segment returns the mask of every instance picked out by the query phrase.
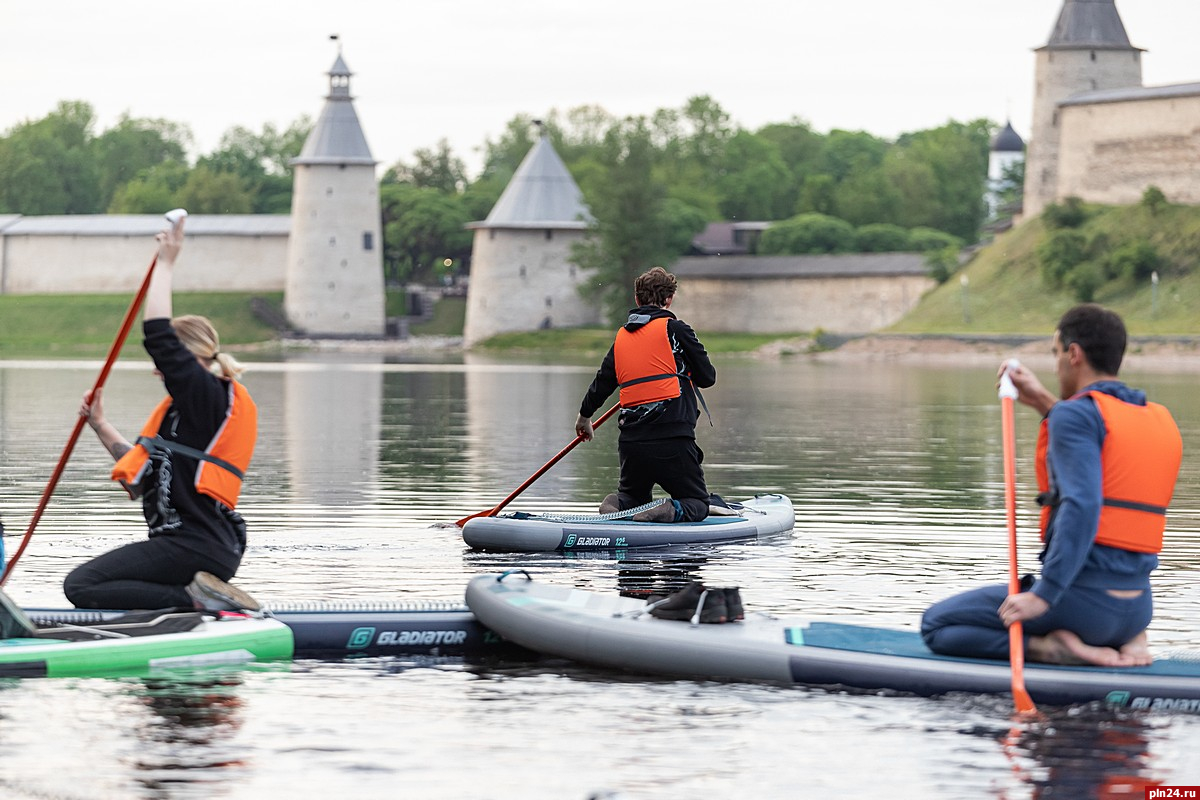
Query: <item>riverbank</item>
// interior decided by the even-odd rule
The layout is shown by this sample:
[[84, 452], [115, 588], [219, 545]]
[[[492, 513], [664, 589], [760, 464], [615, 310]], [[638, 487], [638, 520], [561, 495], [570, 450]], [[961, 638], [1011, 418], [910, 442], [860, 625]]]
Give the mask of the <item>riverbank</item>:
[[[1040, 368], [1051, 366], [1049, 336], [1013, 335], [965, 335], [872, 334], [856, 337], [796, 337], [776, 339], [748, 351], [713, 353], [721, 358], [748, 358], [763, 360], [802, 358], [822, 362], [883, 362], [933, 366], [994, 365], [1006, 358], [1014, 357]], [[444, 355], [464, 352], [461, 336], [413, 336], [403, 339], [357, 340], [335, 339], [288, 339], [234, 347], [239, 354], [263, 356], [275, 353], [367, 353], [394, 356]], [[1130, 369], [1173, 371], [1200, 371], [1200, 337], [1187, 336], [1169, 337], [1131, 337], [1124, 367]], [[546, 350], [515, 348], [486, 351], [488, 355], [501, 356], [527, 354], [541, 359], [548, 355]], [[554, 354], [562, 357], [564, 350], [555, 347]]]
[[[928, 365], [998, 365], [1003, 359], [1014, 357], [1039, 368], [1052, 367], [1050, 352], [1050, 337], [1014, 336], [980, 337], [976, 336], [890, 335], [869, 335], [846, 341], [838, 347], [813, 354], [814, 359], [825, 361], [897, 362]], [[1200, 337], [1132, 337], [1129, 343], [1123, 368], [1127, 370], [1200, 371]]]

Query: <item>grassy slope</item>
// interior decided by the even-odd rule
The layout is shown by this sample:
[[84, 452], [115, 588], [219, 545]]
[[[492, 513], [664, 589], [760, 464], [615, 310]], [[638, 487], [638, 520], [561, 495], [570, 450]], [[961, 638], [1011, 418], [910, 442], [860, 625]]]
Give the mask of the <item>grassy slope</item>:
[[[1044, 283], [1036, 255], [1036, 247], [1046, 232], [1040, 219], [1036, 219], [1002, 235], [984, 249], [960, 272], [970, 280], [966, 291], [970, 321], [964, 321], [963, 288], [958, 274], [925, 296], [915, 309], [888, 331], [899, 333], [930, 333], [1043, 334], [1052, 328], [1062, 312], [1077, 302], [1070, 290], [1049, 288]], [[1133, 335], [1200, 335], [1200, 207], [1168, 207], [1155, 216], [1140, 206], [1098, 208], [1081, 230], [1089, 237], [1106, 236], [1109, 250], [1132, 238], [1144, 238], [1153, 243], [1166, 262], [1160, 272], [1156, 310], [1150, 281], [1136, 285], [1128, 279], [1119, 279], [1101, 288], [1094, 300], [1121, 313]]]
[[[0, 296], [0, 358], [57, 357], [94, 357], [106, 354], [117, 334], [132, 297], [123, 295], [23, 295], [19, 296]], [[174, 299], [175, 314], [199, 314], [209, 317], [220, 332], [223, 346], [265, 341], [275, 338], [275, 331], [256, 318], [251, 310], [251, 300], [257, 296], [278, 308], [282, 301], [282, 294], [258, 295], [247, 293], [177, 293]], [[122, 353], [141, 353], [140, 318], [139, 313]]]

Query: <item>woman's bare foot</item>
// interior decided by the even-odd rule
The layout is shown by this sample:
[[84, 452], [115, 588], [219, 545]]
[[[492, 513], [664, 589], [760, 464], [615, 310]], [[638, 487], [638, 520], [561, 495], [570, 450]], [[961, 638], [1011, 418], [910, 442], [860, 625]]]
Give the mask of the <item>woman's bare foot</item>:
[[1135, 666], [1149, 663], [1149, 653], [1144, 641], [1142, 645], [1143, 655], [1135, 645], [1136, 638], [1119, 650], [1109, 647], [1092, 646], [1085, 643], [1074, 633], [1066, 630], [1057, 630], [1043, 636], [1031, 636], [1028, 641], [1028, 660], [1046, 663], [1068, 665], [1091, 665], [1111, 667]]
[[1149, 649], [1147, 633], [1143, 631], [1120, 648], [1120, 652], [1133, 660], [1133, 664], [1139, 666], [1146, 666], [1151, 664], [1153, 660]]

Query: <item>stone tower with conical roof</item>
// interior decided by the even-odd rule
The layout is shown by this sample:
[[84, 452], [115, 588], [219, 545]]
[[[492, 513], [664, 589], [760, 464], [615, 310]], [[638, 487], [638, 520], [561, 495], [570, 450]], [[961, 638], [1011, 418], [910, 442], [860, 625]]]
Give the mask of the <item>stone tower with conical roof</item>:
[[329, 91], [325, 105], [298, 158], [293, 159], [294, 181], [284, 305], [289, 322], [299, 331], [316, 336], [383, 336], [385, 324], [380, 203], [373, 159], [354, 108], [350, 91], [351, 72], [339, 52], [329, 74]]
[[596, 300], [583, 298], [578, 291], [584, 280], [581, 270], [570, 261], [572, 245], [582, 240], [592, 219], [579, 188], [545, 135], [540, 135], [486, 219], [468, 226], [475, 230], [463, 343], [468, 346], [500, 333], [597, 324], [600, 320], [600, 306]]
[[1065, 0], [1048, 43], [1036, 50], [1033, 126], [1027, 152], [1023, 214], [1028, 217], [1037, 216], [1047, 204], [1058, 200], [1058, 167], [1060, 147], [1059, 105], [1074, 94], [1095, 90], [1140, 87], [1142, 83], [1141, 49], [1131, 45], [1115, 4], [1115, 0]]

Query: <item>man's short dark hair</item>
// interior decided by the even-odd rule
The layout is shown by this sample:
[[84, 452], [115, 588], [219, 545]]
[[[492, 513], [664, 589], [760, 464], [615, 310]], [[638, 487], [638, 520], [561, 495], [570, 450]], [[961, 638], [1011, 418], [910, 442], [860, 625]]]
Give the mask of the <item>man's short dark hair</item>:
[[675, 294], [678, 285], [675, 276], [660, 267], [654, 267], [640, 276], [634, 281], [635, 301], [640, 305], [655, 305], [662, 306], [666, 303], [667, 299]]
[[1079, 345], [1092, 368], [1103, 374], [1118, 375], [1127, 343], [1126, 328], [1117, 314], [1096, 304], [1082, 304], [1069, 309], [1061, 318], [1057, 327], [1061, 344], [1064, 351], [1072, 342]]

